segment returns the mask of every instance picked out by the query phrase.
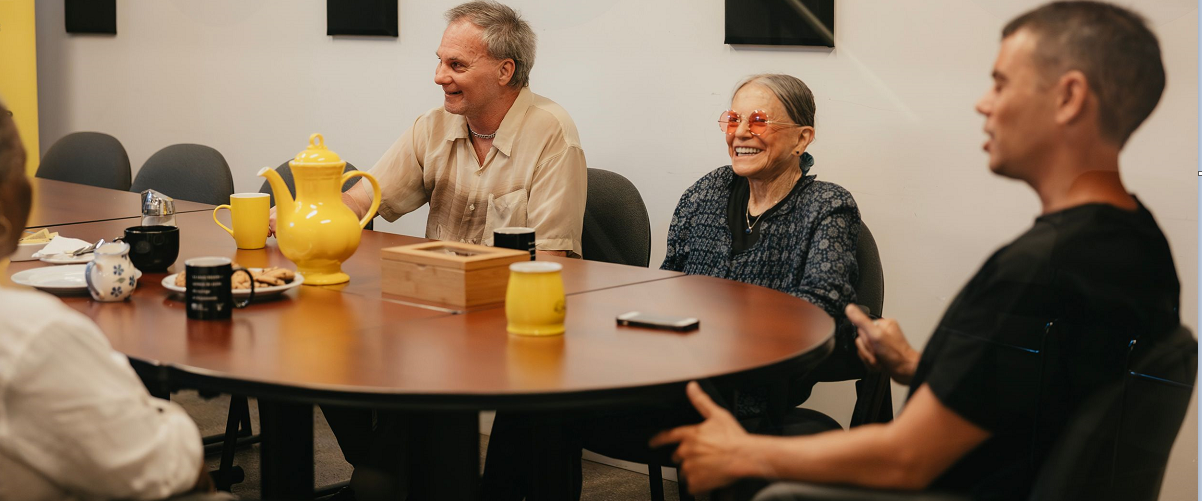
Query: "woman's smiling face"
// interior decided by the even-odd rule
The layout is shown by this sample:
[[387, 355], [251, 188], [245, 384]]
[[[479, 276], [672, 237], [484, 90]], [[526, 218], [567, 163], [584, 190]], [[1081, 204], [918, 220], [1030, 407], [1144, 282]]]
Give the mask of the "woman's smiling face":
[[738, 176], [760, 179], [772, 179], [790, 169], [798, 167], [797, 158], [808, 144], [804, 131], [813, 127], [805, 127], [769, 124], [766, 130], [758, 135], [751, 134], [746, 118], [757, 110], [765, 113], [772, 122], [793, 123], [783, 105], [771, 91], [762, 85], [752, 82], [739, 89], [732, 99], [731, 110], [739, 114], [740, 122], [735, 132], [726, 134], [726, 140], [733, 170]]

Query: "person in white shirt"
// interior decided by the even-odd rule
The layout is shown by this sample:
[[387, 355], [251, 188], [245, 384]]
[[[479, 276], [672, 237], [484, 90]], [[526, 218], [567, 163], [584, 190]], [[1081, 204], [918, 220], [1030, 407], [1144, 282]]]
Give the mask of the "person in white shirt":
[[[162, 499], [186, 493], [212, 491], [212, 485], [203, 462], [203, 445], [196, 425], [179, 405], [151, 397], [123, 355], [116, 353], [95, 324], [51, 295], [0, 286], [0, 501]], [[12, 254], [25, 226], [31, 207], [31, 187], [24, 171], [26, 157], [10, 112], [0, 103], [0, 260]]]

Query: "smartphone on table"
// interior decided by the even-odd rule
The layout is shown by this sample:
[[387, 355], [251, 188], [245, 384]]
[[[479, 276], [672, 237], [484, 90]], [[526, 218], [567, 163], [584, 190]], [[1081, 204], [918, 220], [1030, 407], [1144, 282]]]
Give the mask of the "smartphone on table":
[[671, 330], [681, 332], [691, 331], [699, 328], [699, 319], [692, 317], [684, 317], [648, 314], [637, 311], [632, 311], [617, 316], [617, 324], [623, 326], [632, 326], [659, 329]]

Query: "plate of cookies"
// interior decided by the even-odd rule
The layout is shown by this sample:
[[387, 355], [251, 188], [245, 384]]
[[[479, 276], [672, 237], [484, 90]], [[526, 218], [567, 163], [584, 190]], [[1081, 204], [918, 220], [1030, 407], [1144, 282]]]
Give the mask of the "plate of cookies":
[[[304, 281], [303, 276], [290, 269], [275, 267], [267, 268], [246, 268], [253, 275], [255, 298], [269, 297], [277, 295], [301, 285]], [[164, 288], [182, 294], [186, 292], [186, 274], [182, 272], [165, 276], [161, 283]], [[250, 294], [250, 281], [244, 273], [237, 272], [232, 277], [232, 294], [236, 297], [242, 297]]]

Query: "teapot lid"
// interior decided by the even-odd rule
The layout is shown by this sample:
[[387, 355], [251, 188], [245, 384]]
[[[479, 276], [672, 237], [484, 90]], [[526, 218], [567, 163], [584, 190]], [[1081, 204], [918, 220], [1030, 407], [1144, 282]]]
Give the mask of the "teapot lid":
[[338, 154], [326, 148], [324, 144], [324, 139], [321, 133], [313, 133], [309, 139], [309, 146], [304, 150], [297, 154], [290, 164], [294, 166], [297, 165], [327, 165], [345, 163]]

